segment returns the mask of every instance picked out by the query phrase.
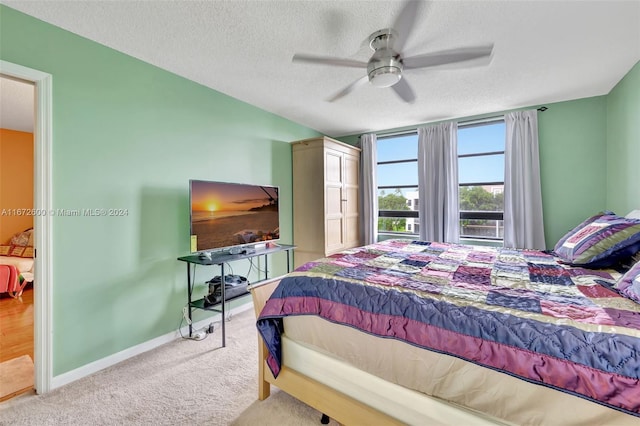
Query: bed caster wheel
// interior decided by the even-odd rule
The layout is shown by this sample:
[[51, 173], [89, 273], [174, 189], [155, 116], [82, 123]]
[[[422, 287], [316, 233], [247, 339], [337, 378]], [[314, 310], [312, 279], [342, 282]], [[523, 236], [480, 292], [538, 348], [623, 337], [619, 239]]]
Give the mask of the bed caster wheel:
[[320, 422], [323, 424], [328, 424], [330, 422], [330, 418], [325, 414], [322, 414], [322, 416]]

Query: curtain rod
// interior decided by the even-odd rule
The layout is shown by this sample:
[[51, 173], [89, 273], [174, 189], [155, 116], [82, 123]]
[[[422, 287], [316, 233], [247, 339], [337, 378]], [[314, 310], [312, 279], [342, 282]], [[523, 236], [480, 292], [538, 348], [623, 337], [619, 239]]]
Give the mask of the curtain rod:
[[[463, 121], [459, 121], [458, 124], [464, 126], [470, 126], [489, 123], [491, 122], [503, 120], [504, 118], [504, 113], [503, 115], [487, 117], [482, 118], [473, 120]], [[417, 127], [412, 129], [408, 129], [388, 132], [372, 132], [376, 133], [377, 137], [389, 137], [407, 135], [412, 134], [417, 132]], [[546, 106], [542, 106], [536, 109], [538, 110], [536, 111], [543, 112], [549, 109]]]

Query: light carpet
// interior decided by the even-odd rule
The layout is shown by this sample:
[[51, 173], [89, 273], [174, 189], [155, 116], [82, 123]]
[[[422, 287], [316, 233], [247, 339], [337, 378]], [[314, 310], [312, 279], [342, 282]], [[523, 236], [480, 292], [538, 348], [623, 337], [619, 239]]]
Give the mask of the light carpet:
[[243, 426], [248, 425], [320, 425], [321, 413], [273, 387], [271, 396], [263, 401], [257, 401], [257, 336], [253, 310], [248, 310], [232, 317], [227, 324], [226, 347], [222, 349], [219, 329], [202, 341], [179, 339], [43, 395], [28, 394], [0, 403], [0, 425], [219, 425]]

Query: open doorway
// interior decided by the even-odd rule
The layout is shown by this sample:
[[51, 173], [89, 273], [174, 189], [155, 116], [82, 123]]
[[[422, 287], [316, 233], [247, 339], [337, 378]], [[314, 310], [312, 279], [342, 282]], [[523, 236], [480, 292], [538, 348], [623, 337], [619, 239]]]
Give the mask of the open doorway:
[[52, 76], [45, 72], [9, 62], [0, 59], [0, 76], [28, 83], [33, 87], [34, 100], [32, 109], [34, 166], [33, 181], [33, 204], [34, 212], [41, 212], [33, 215], [33, 255], [34, 259], [33, 274], [33, 299], [32, 303], [33, 321], [33, 334], [34, 388], [37, 394], [48, 393], [52, 388], [53, 375], [52, 334], [52, 312], [53, 308], [52, 295], [53, 280], [52, 265], [52, 217], [47, 213], [52, 211], [52, 160], [51, 156], [53, 139], [52, 134]]
[[0, 338], [0, 402], [33, 390], [35, 373], [34, 362], [34, 300], [33, 289], [35, 256], [33, 235], [35, 210], [34, 201], [34, 162], [35, 85], [31, 82], [0, 75]]

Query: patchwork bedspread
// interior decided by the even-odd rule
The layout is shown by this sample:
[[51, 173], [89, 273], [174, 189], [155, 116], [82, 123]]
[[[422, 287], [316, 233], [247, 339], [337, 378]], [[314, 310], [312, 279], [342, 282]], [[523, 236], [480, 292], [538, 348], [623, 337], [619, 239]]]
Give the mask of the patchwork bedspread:
[[403, 240], [391, 240], [346, 251], [302, 266], [282, 280], [259, 316], [257, 325], [269, 352], [268, 365], [276, 377], [281, 367], [280, 335], [283, 331], [282, 318], [291, 315], [313, 315], [381, 337], [397, 339], [429, 350], [447, 354], [538, 384], [564, 391], [633, 415], [640, 417], [640, 305], [611, 289], [621, 274], [613, 270], [592, 270], [560, 264], [555, 257], [545, 252]]

